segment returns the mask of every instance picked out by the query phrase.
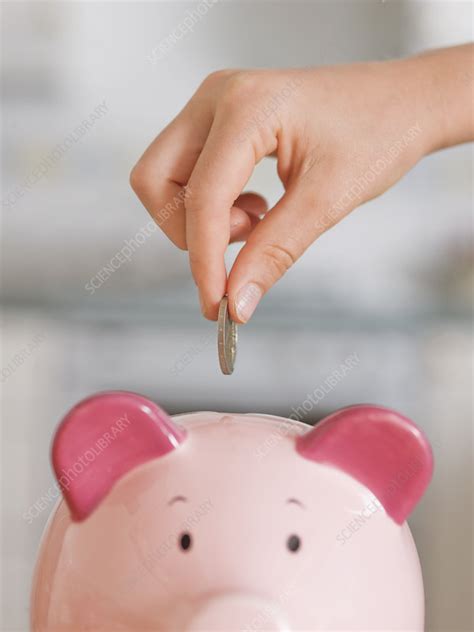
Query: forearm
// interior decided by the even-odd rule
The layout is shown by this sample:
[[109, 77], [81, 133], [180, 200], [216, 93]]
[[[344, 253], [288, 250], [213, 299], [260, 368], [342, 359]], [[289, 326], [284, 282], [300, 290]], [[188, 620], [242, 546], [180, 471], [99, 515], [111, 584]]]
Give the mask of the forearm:
[[473, 110], [474, 88], [474, 44], [460, 46], [426, 52], [401, 62], [406, 64], [415, 87], [416, 95], [416, 104], [420, 118], [419, 122], [425, 132], [426, 150], [427, 154], [437, 150], [474, 140], [474, 123]]

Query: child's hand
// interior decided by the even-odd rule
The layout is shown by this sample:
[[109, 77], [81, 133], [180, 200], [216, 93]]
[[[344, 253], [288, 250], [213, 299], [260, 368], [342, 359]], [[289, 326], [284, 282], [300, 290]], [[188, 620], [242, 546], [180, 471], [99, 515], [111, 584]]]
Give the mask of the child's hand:
[[[260, 299], [317, 238], [356, 207], [384, 192], [429, 151], [472, 138], [471, 100], [472, 90], [472, 46], [463, 46], [406, 60], [297, 70], [222, 71], [209, 75], [183, 110], [153, 142], [131, 173], [131, 183], [137, 195], [171, 240], [180, 248], [188, 249], [192, 272], [198, 287], [204, 316], [216, 320], [219, 301], [227, 291], [231, 315], [236, 322], [246, 322]], [[277, 156], [278, 173], [286, 192], [270, 213], [260, 195], [242, 193], [255, 165], [267, 155]], [[227, 279], [223, 255], [230, 241], [246, 240]]]

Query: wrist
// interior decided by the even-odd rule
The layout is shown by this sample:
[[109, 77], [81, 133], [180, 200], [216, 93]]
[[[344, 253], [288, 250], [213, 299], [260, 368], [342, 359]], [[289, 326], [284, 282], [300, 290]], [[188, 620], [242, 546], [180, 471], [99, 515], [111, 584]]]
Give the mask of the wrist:
[[472, 60], [473, 47], [469, 45], [427, 52], [417, 56], [402, 60], [412, 84], [413, 97], [412, 105], [423, 133], [423, 151], [425, 155], [441, 149], [472, 140], [474, 136], [472, 113], [472, 97], [473, 83]]
[[401, 90], [407, 107], [407, 119], [415, 121], [419, 125], [421, 132], [417, 145], [420, 159], [438, 149], [443, 145], [446, 134], [444, 118], [437, 100], [438, 89], [437, 80], [427, 62], [421, 55], [398, 60], [394, 63], [399, 66], [399, 74], [403, 77]]

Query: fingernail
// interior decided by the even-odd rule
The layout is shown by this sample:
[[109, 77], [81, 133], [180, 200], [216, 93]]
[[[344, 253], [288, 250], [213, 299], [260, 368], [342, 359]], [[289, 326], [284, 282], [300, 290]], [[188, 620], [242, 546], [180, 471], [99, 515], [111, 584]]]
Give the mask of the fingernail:
[[254, 283], [250, 283], [239, 289], [235, 302], [235, 307], [237, 315], [242, 322], [247, 322], [250, 318], [255, 310], [262, 296], [262, 292], [259, 286]]

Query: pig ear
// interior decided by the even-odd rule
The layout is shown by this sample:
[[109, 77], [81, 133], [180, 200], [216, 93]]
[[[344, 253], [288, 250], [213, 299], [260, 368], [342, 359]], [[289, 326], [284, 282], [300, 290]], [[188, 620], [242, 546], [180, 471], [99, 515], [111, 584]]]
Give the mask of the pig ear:
[[74, 520], [83, 520], [95, 509], [119, 478], [140, 464], [164, 455], [177, 447], [183, 440], [186, 434], [155, 404], [141, 396], [126, 392], [104, 392], [83, 400], [68, 413], [56, 431], [52, 447], [52, 461], [56, 477]]
[[371, 490], [394, 521], [401, 525], [422, 496], [432, 476], [433, 462], [431, 447], [423, 434], [410, 420], [391, 410], [374, 406], [361, 405], [343, 409], [331, 415], [306, 434], [299, 437], [297, 441], [297, 451], [304, 457], [319, 463], [331, 465], [347, 473]]

